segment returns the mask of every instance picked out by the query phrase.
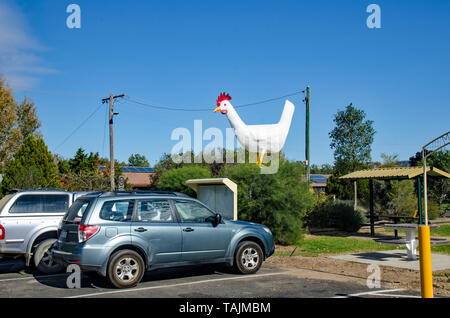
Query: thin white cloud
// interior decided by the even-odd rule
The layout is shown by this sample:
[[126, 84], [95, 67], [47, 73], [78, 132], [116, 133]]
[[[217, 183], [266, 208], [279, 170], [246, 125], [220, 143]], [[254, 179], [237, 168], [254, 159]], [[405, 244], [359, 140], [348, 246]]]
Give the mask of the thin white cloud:
[[16, 91], [21, 91], [29, 89], [36, 85], [41, 75], [56, 72], [53, 69], [46, 67], [44, 61], [38, 54], [45, 51], [45, 47], [41, 45], [28, 29], [25, 17], [15, 5], [9, 2], [0, 0], [0, 72], [4, 76], [11, 87]]

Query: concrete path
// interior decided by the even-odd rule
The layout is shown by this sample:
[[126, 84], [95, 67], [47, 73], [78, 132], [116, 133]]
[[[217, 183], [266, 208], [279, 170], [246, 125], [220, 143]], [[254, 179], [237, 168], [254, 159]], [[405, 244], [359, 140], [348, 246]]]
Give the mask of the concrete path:
[[[343, 260], [356, 262], [360, 263], [375, 264], [381, 265], [408, 269], [415, 270], [419, 271], [420, 267], [419, 263], [419, 259], [415, 260], [408, 260], [406, 250], [394, 250], [388, 251], [366, 253], [352, 254], [346, 255], [330, 256], [330, 258], [339, 259]], [[435, 271], [441, 270], [450, 269], [450, 255], [438, 254], [431, 254], [432, 262], [432, 270]]]

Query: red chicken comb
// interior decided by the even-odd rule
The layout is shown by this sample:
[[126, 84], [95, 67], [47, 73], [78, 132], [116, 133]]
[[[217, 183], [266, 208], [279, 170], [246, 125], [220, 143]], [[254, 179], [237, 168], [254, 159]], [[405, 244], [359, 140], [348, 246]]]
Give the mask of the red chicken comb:
[[217, 106], [220, 106], [220, 103], [225, 100], [231, 100], [231, 96], [229, 94], [221, 93], [218, 98], [217, 101]]

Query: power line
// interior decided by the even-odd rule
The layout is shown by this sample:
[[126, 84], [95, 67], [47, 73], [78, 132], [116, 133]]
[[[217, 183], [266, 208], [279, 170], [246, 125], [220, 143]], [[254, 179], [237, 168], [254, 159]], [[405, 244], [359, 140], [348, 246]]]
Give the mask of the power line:
[[84, 120], [63, 140], [55, 149], [55, 151], [58, 149], [72, 136], [91, 118], [94, 116], [103, 105], [102, 104], [97, 108]]
[[[193, 108], [179, 107], [163, 106], [159, 106], [148, 103], [135, 100], [127, 96], [125, 99], [126, 101], [152, 108], [161, 110], [176, 111], [183, 111], [192, 112], [211, 111], [211, 107], [207, 108]], [[298, 91], [292, 93], [273, 98], [251, 103], [238, 105], [234, 107], [237, 108], [241, 108], [253, 106], [278, 100], [288, 97], [297, 95], [304, 92], [302, 91]]]

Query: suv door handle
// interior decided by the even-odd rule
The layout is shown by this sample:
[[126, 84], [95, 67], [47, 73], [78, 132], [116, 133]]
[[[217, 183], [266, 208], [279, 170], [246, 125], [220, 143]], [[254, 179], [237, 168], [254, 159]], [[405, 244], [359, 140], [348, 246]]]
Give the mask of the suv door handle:
[[188, 228], [184, 228], [183, 231], [187, 232], [191, 232], [195, 230], [194, 229], [189, 227]]
[[135, 229], [134, 230], [134, 231], [139, 232], [144, 232], [148, 230], [142, 227], [140, 227]]

